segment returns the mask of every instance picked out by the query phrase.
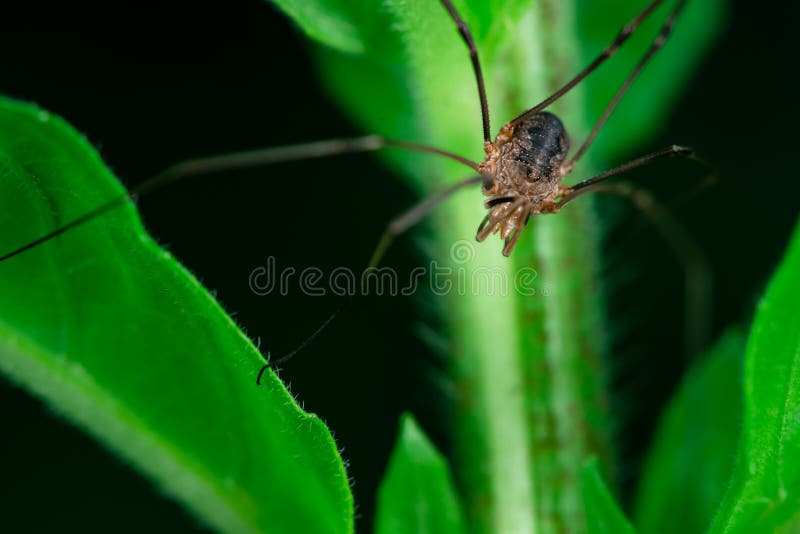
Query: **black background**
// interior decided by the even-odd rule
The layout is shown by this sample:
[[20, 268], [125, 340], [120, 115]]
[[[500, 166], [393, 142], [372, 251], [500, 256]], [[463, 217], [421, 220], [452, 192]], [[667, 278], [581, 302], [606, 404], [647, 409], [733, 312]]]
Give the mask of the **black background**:
[[[181, 159], [233, 150], [360, 134], [318, 88], [300, 34], [271, 6], [255, 0], [209, 4], [170, 2], [168, 10], [114, 5], [114, 11], [78, 10], [56, 14], [49, 5], [12, 13], [4, 6], [0, 44], [0, 93], [34, 102], [66, 118], [98, 146], [109, 165], [130, 186]], [[292, 267], [362, 267], [388, 218], [410, 205], [414, 197], [371, 157], [350, 156], [324, 162], [283, 165], [278, 172], [245, 171], [199, 181], [142, 199], [140, 206], [148, 229], [212, 290], [254, 338], [279, 355], [309, 333], [339, 304], [336, 300], [253, 295], [247, 288], [247, 275], [269, 257], [290, 258]], [[729, 27], [691, 83], [652, 148], [674, 143], [693, 145], [720, 168], [720, 184], [675, 210], [711, 257], [715, 271], [714, 334], [732, 324], [747, 324], [760, 291], [779, 258], [798, 214], [795, 133], [798, 117], [792, 17], [763, 9], [757, 2], [733, 1]], [[306, 408], [321, 415], [334, 430], [354, 477], [360, 529], [369, 529], [375, 489], [385, 467], [400, 411], [412, 410], [443, 450], [448, 448], [434, 382], [441, 365], [413, 331], [414, 324], [429, 320], [424, 306], [410, 298], [368, 299], [349, 311], [319, 340], [281, 373]], [[0, 385], [3, 524], [16, 531], [79, 526], [83, 531], [200, 530], [195, 521], [118, 460], [5, 381]], [[647, 227], [610, 232], [605, 269], [614, 280], [608, 313], [630, 325], [618, 334], [613, 365], [621, 426], [615, 439], [623, 459], [622, 490], [628, 496], [660, 407], [674, 387], [682, 371], [680, 273], [668, 248], [657, 246]], [[387, 260], [402, 270], [421, 261], [412, 239], [403, 239]], [[655, 193], [670, 197], [670, 166], [663, 167], [646, 182]], [[637, 275], [627, 282], [613, 273], [620, 267]], [[191, 378], [191, 369], [176, 369], [176, 382]]]

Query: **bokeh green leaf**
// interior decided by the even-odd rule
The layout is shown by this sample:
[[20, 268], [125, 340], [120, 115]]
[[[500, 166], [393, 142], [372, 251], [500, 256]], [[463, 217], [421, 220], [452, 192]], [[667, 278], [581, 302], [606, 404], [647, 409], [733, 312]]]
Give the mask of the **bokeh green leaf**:
[[783, 259], [759, 304], [747, 344], [744, 372], [744, 413], [742, 434], [731, 484], [712, 526], [712, 532], [777, 532], [791, 524], [796, 528], [800, 503], [800, 388], [800, 269], [800, 225], [798, 225]]
[[[0, 264], [0, 370], [152, 479], [163, 492], [180, 500], [208, 525], [229, 532], [350, 532], [353, 525], [352, 498], [341, 458], [326, 426], [316, 417], [302, 411], [273, 373], [266, 374], [263, 388], [254, 384], [262, 360], [257, 350], [200, 284], [145, 233], [132, 205], [127, 205]], [[31, 105], [0, 98], [0, 229], [0, 251], [4, 253], [27, 243], [125, 193], [88, 142], [61, 119]]]
[[402, 416], [399, 435], [384, 479], [379, 490], [375, 533], [382, 534], [455, 534], [466, 532], [458, 497], [455, 491], [447, 462], [425, 435], [410, 414]]
[[708, 528], [729, 484], [735, 457], [742, 417], [742, 367], [745, 343], [744, 335], [739, 330], [731, 330], [722, 337], [707, 355], [690, 369], [677, 392], [667, 406], [660, 422], [645, 464], [636, 501], [636, 525], [642, 533], [663, 532], [665, 527], [681, 532], [703, 532]]
[[586, 508], [587, 532], [591, 534], [633, 534], [634, 530], [612, 495], [600, 474], [596, 460], [592, 459], [585, 464], [582, 475], [583, 493], [584, 504]]

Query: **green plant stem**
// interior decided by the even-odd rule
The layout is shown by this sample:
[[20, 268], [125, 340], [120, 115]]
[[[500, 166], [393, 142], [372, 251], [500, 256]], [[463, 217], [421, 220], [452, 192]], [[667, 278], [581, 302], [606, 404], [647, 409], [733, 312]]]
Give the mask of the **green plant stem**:
[[[579, 471], [587, 456], [597, 455], [605, 472], [609, 471], [603, 374], [599, 366], [603, 350], [600, 291], [594, 277], [597, 238], [590, 197], [574, 203], [559, 214], [532, 219], [511, 259], [501, 256], [502, 241], [494, 236], [477, 245], [474, 232], [485, 213], [478, 188], [452, 197], [432, 215], [432, 258], [452, 268], [448, 296], [437, 299], [451, 344], [447, 349], [458, 405], [450, 422], [454, 436], [454, 473], [462, 492], [469, 526], [473, 532], [554, 532], [580, 529], [585, 523]], [[370, 70], [374, 64], [344, 54], [324, 53], [323, 70], [335, 94], [367, 130], [431, 144], [472, 158], [480, 158], [480, 117], [475, 81], [463, 43], [441, 5], [430, 0], [397, 1], [386, 4], [394, 28], [402, 38], [400, 75], [390, 68]], [[489, 37], [479, 41], [494, 129], [536, 103], [579, 70], [578, 39], [572, 5], [543, 0], [526, 9], [528, 2], [508, 2]], [[464, 176], [464, 169], [430, 157], [388, 154], [390, 162], [401, 170], [423, 198]], [[577, 146], [589, 127], [580, 86], [554, 106]], [[480, 2], [461, 4], [464, 18], [479, 23]], [[515, 287], [521, 276], [534, 276], [533, 295], [523, 294]], [[586, 158], [580, 164], [575, 178], [591, 174], [591, 162]], [[487, 279], [506, 281], [507, 289], [487, 287]], [[353, 88], [372, 84], [382, 90], [357, 93]], [[471, 258], [457, 257], [454, 246]], [[473, 32], [480, 37], [480, 24], [473, 24]]]
[[[585, 522], [580, 483], [580, 468], [587, 455], [598, 454], [608, 464], [603, 377], [599, 364], [603, 347], [600, 323], [600, 298], [594, 278], [596, 237], [591, 202], [571, 206], [559, 215], [533, 219], [512, 259], [499, 255], [500, 242], [493, 238], [475, 248], [475, 259], [461, 267], [469, 284], [476, 279], [476, 268], [501, 273], [511, 282], [506, 296], [470, 291], [451, 306], [450, 324], [456, 344], [453, 354], [454, 377], [460, 393], [459, 411], [455, 419], [457, 471], [466, 493], [466, 509], [475, 532], [557, 532], [580, 529]], [[520, 35], [503, 61], [506, 69], [515, 73], [520, 96], [511, 98], [503, 108], [522, 109], [531, 103], [530, 95], [543, 96], [554, 87], [546, 79], [574, 70], [574, 54], [562, 48], [555, 53], [545, 45], [548, 37], [559, 33], [562, 44], [573, 25], [571, 8], [550, 2], [538, 5], [515, 31]], [[437, 240], [446, 246], [474, 233], [477, 220], [474, 196], [456, 198], [438, 217]], [[536, 271], [535, 295], [522, 295], [514, 286], [521, 273], [531, 269]], [[562, 117], [581, 124], [580, 98], [572, 98], [567, 106], [559, 106]]]

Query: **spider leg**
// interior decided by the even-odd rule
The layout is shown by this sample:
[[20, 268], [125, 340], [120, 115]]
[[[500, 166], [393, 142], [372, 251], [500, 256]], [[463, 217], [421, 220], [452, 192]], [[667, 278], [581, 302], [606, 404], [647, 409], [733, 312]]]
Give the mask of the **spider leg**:
[[[595, 60], [573, 78], [547, 98], [535, 106], [524, 112], [503, 127], [512, 131], [514, 127], [543, 110], [568, 92], [607, 60], [614, 55], [617, 51], [632, 35], [644, 20], [648, 18], [664, 0], [653, 0], [635, 17], [623, 27], [612, 43], [597, 56]], [[670, 16], [668, 23], [671, 27], [671, 22], [682, 8], [686, 0], [680, 0], [678, 5]], [[647, 54], [642, 62], [642, 66], [655, 51], [655, 49]], [[654, 43], [654, 47], [665, 36], [660, 35]]]
[[468, 26], [459, 14], [453, 5], [450, 0], [441, 0], [441, 2], [455, 23], [461, 36], [468, 48], [477, 83], [481, 108], [484, 142], [491, 142], [491, 135], [489, 109], [484, 80], [478, 54], [477, 48]]
[[675, 21], [677, 17], [686, 4], [686, 0], [680, 0], [663, 25], [660, 32], [646, 52], [623, 83], [591, 130], [586, 139], [566, 165], [569, 172], [588, 149], [634, 80], [659, 49], [663, 46], [671, 32]]
[[395, 148], [432, 154], [457, 161], [474, 170], [478, 169], [477, 164], [456, 154], [426, 145], [388, 139], [375, 135], [356, 138], [340, 139], [238, 152], [188, 160], [172, 166], [142, 183], [127, 193], [113, 199], [34, 240], [13, 250], [0, 255], [0, 262], [7, 260], [63, 234], [68, 231], [92, 220], [142, 195], [150, 193], [191, 177], [226, 171], [308, 159], [313, 159], [353, 153], [376, 151], [385, 148]]
[[684, 271], [685, 319], [685, 351], [688, 356], [693, 356], [704, 348], [710, 332], [712, 295], [712, 274], [709, 260], [703, 250], [681, 224], [647, 192], [627, 184], [613, 184], [605, 183], [609, 178], [664, 158], [676, 156], [686, 157], [701, 163], [711, 171], [709, 178], [713, 179], [717, 172], [704, 160], [696, 155], [692, 149], [673, 145], [664, 149], [636, 159], [577, 184], [569, 188], [558, 204], [559, 209], [581, 195], [592, 192], [609, 193], [625, 197], [647, 217], [674, 252], [679, 260]]
[[[388, 224], [379, 241], [364, 272], [376, 267], [385, 254], [392, 242], [399, 236], [419, 222], [436, 207], [462, 189], [486, 180], [485, 176], [475, 176], [460, 181], [441, 191], [425, 199], [395, 218]], [[352, 301], [354, 295], [349, 295], [346, 299], [311, 335], [304, 339], [302, 343], [288, 353], [274, 361], [270, 361], [269, 356], [265, 357], [266, 362], [259, 372], [257, 378], [257, 385], [260, 385], [260, 381], [265, 371], [289, 360], [316, 339], [327, 327]]]

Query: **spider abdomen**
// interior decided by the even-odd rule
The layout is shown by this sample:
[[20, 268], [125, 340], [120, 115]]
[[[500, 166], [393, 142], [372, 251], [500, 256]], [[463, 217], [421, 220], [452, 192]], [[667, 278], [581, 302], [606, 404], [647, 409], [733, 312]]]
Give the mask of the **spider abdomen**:
[[560, 169], [569, 149], [569, 139], [562, 123], [558, 117], [548, 112], [540, 112], [517, 126], [513, 141], [515, 150], [508, 155], [523, 166], [525, 177], [530, 181], [560, 179]]

